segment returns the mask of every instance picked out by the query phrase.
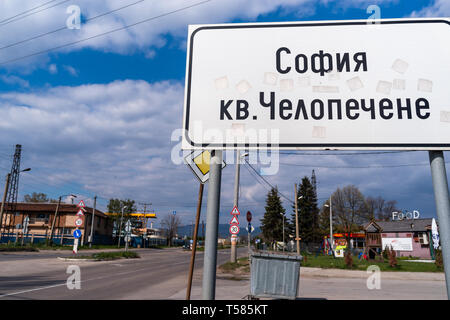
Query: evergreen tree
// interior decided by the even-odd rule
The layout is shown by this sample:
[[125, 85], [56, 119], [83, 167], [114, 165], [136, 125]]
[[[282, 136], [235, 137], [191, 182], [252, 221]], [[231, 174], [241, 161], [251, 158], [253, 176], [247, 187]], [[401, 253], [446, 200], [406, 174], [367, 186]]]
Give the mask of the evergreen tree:
[[[307, 243], [320, 241], [321, 237], [319, 226], [319, 211], [317, 203], [317, 197], [313, 186], [309, 178], [305, 176], [302, 180], [297, 192], [298, 210], [299, 230], [299, 234], [302, 241]], [[295, 208], [291, 220], [290, 229], [293, 229], [295, 235]]]
[[[283, 236], [283, 219], [282, 215], [285, 215], [285, 210], [282, 205], [281, 201], [277, 188], [272, 188], [269, 192], [267, 196], [264, 216], [261, 222], [261, 228], [264, 240], [269, 243], [276, 241], [281, 241]], [[284, 231], [286, 232], [285, 236], [287, 240], [288, 238], [287, 229]], [[287, 221], [285, 219], [285, 225], [287, 225]]]

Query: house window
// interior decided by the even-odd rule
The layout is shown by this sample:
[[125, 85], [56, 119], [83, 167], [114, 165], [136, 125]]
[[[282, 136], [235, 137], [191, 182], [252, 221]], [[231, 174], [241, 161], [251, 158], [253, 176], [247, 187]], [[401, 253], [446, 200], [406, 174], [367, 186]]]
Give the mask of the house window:
[[419, 243], [423, 245], [428, 245], [429, 243], [427, 233], [422, 232], [420, 233], [419, 234]]
[[101, 217], [98, 217], [97, 220], [97, 226], [99, 229], [101, 222]]

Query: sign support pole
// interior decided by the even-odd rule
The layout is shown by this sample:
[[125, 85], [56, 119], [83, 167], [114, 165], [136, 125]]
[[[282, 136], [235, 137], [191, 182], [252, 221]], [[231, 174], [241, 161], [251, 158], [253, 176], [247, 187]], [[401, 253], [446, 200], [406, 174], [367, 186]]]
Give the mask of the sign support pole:
[[442, 252], [446, 282], [447, 294], [448, 299], [450, 299], [450, 204], [448, 186], [445, 165], [444, 156], [442, 151], [429, 151], [429, 155], [432, 177], [434, 192], [435, 196], [436, 210], [439, 223], [439, 229], [440, 241], [442, 248]]
[[219, 220], [220, 198], [221, 181], [222, 161], [222, 150], [212, 150], [211, 153], [210, 168], [208, 194], [207, 203], [206, 232], [204, 258], [203, 278], [202, 299], [205, 300], [215, 300], [215, 295], [216, 269], [217, 255], [218, 225]]
[[296, 232], [296, 241], [297, 255], [300, 255], [300, 241], [299, 234], [298, 215], [298, 197], [297, 188], [297, 184], [294, 184], [294, 190], [295, 208], [295, 214]]
[[[236, 158], [235, 175], [234, 196], [234, 201], [233, 206], [237, 208], [238, 207], [239, 191], [240, 170], [240, 151], [236, 149]], [[230, 261], [235, 264], [237, 260], [236, 255], [236, 238], [232, 236], [231, 237], [231, 254]]]

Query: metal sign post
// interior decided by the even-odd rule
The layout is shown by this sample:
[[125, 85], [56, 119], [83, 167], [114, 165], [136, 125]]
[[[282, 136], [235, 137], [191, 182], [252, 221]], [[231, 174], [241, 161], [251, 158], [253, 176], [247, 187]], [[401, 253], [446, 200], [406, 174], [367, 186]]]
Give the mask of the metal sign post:
[[206, 233], [205, 242], [204, 265], [203, 272], [203, 279], [202, 298], [205, 300], [215, 300], [215, 294], [216, 271], [217, 253], [218, 227], [219, 218], [220, 202], [221, 177], [222, 165], [222, 151], [218, 150], [213, 150], [211, 153], [210, 169], [208, 193], [207, 204]]
[[430, 164], [436, 205], [436, 209], [439, 225], [440, 241], [442, 249], [442, 255], [443, 259], [448, 299], [450, 299], [450, 206], [448, 186], [443, 151], [429, 151]]

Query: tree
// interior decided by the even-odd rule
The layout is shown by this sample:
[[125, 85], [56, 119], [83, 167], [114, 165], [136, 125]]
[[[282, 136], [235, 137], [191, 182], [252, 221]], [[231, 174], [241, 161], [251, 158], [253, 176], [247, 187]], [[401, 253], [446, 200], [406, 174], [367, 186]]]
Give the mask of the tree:
[[177, 233], [178, 227], [181, 223], [180, 219], [177, 215], [173, 214], [168, 214], [162, 219], [161, 224], [165, 232], [166, 237], [168, 241], [168, 245], [171, 246], [173, 238], [175, 237]]
[[[110, 217], [115, 225], [117, 230], [118, 235], [119, 229], [124, 230], [124, 225], [129, 218], [131, 213], [136, 212], [137, 210], [134, 200], [128, 199], [124, 200], [116, 199], [110, 199], [107, 208], [107, 212], [112, 213], [117, 213]], [[123, 220], [121, 220], [122, 216], [122, 207], [126, 206], [123, 213]], [[122, 226], [119, 225], [122, 221]]]
[[367, 216], [369, 220], [376, 219], [385, 221], [389, 220], [393, 211], [397, 211], [396, 206], [396, 201], [394, 200], [387, 201], [381, 197], [374, 198], [369, 196], [365, 200]]
[[[270, 243], [281, 240], [283, 235], [283, 219], [282, 215], [285, 215], [285, 210], [282, 205], [280, 197], [278, 194], [278, 188], [272, 188], [269, 192], [267, 196], [264, 216], [261, 220], [261, 229], [263, 237], [266, 242]], [[285, 225], [285, 232], [288, 231]]]
[[[307, 243], [314, 243], [320, 241], [319, 215], [319, 211], [317, 203], [317, 197], [313, 186], [309, 178], [305, 176], [302, 181], [297, 192], [299, 229], [300, 238]], [[295, 206], [294, 208], [294, 212], [291, 217], [291, 223], [290, 225], [291, 233], [293, 229], [295, 235]]]
[[39, 193], [33, 192], [31, 195], [27, 194], [24, 197], [24, 202], [31, 203], [55, 203], [59, 201], [52, 199], [51, 199], [44, 193]]
[[350, 233], [353, 232], [359, 231], [361, 225], [369, 220], [366, 210], [366, 205], [364, 197], [357, 187], [350, 185], [342, 189], [338, 188], [332, 195], [332, 201], [333, 215], [336, 219], [336, 224], [343, 232], [348, 233], [346, 237], [348, 245], [350, 241]]

